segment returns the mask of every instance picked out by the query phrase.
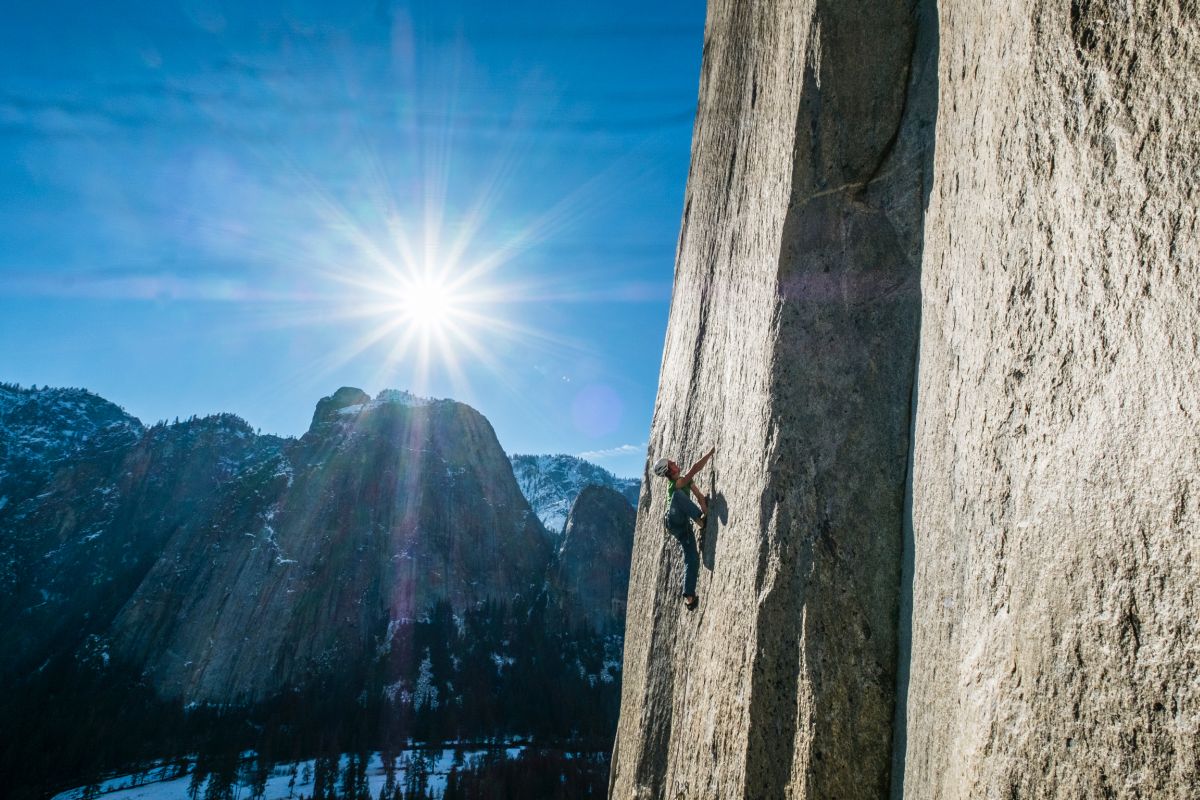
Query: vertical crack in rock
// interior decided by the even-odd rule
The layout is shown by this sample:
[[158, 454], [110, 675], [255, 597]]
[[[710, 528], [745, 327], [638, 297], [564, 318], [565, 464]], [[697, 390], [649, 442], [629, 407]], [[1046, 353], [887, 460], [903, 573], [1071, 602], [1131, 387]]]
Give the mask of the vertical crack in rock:
[[[902, 800], [907, 740], [908, 692], [912, 662], [912, 631], [914, 558], [913, 503], [913, 466], [916, 438], [915, 432], [919, 400], [920, 351], [919, 339], [912, 342], [912, 375], [907, 423], [908, 433], [904, 480], [898, 606], [898, 620], [896, 636], [896, 670], [890, 765], [890, 793], [892, 800]], [[920, 225], [921, 257], [924, 258], [924, 223], [933, 184], [933, 169], [936, 151], [936, 128], [938, 93], [939, 23], [935, 0], [919, 0], [914, 7], [914, 17], [917, 23], [910, 72], [910, 82], [901, 130], [915, 129], [912, 135], [924, 142], [921, 163], [920, 189], [921, 205]], [[885, 162], [881, 161], [874, 174], [878, 175]]]
[[[912, 617], [913, 609], [912, 586], [914, 571], [914, 536], [912, 516], [914, 443], [918, 401], [918, 380], [913, 380], [909, 424], [909, 451], [906, 465], [900, 572], [900, 591], [898, 599], [898, 615], [895, 700], [892, 727], [890, 791], [891, 800], [902, 800], [907, 742], [908, 694], [912, 663]], [[914, 376], [920, 376], [919, 348], [914, 360]]]
[[814, 32], [796, 124], [791, 201], [783, 227], [777, 284], [780, 305], [773, 357], [772, 421], [779, 433], [763, 509], [774, 508], [764, 529], [771, 555], [762, 562], [769, 573], [759, 603], [751, 697], [751, 745], [747, 754], [746, 797], [879, 797], [888, 793], [896, 667], [898, 595], [918, 319], [924, 174], [931, 157], [936, 88], [928, 33], [918, 38], [918, 26], [929, 19], [909, 4], [819, 2], [814, 9]]
[[650, 453], [689, 462], [715, 444], [719, 454], [701, 482], [714, 509], [700, 577], [701, 610], [687, 613], [678, 598], [683, 559], [661, 530], [662, 481], [650, 480], [643, 490], [635, 546], [621, 720], [614, 755], [611, 797], [878, 797], [887, 793], [896, 669], [898, 592], [919, 301], [922, 220], [932, 143], [936, 89], [921, 2], [718, 2], [710, 4], [692, 163]]

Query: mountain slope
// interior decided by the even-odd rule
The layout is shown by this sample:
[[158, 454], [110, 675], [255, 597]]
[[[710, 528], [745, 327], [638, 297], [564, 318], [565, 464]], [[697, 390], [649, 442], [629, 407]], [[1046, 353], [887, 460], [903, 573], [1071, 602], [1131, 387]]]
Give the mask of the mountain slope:
[[80, 459], [96, 458], [102, 454], [130, 446], [143, 434], [144, 428], [140, 422], [117, 406], [85, 390], [68, 388], [23, 388], [10, 384], [0, 384], [0, 499], [0, 510], [40, 490], [58, 468]]

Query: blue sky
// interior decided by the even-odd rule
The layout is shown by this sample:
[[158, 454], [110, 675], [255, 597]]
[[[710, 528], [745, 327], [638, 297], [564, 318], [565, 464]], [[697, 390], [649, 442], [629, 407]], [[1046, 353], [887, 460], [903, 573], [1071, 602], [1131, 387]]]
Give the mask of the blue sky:
[[147, 421], [232, 410], [263, 431], [295, 436], [306, 429], [315, 400], [342, 385], [401, 389], [467, 401], [488, 416], [508, 451], [585, 453], [621, 475], [641, 474], [665, 330], [698, 82], [704, 3], [338, 2], [10, 3], [0, 39], [0, 381], [87, 387]]

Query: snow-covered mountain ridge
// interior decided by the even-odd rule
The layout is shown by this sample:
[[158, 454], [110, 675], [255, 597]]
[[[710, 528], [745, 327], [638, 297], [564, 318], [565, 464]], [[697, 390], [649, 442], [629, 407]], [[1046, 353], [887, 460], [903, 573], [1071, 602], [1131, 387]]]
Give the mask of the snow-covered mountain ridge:
[[589, 486], [602, 486], [617, 491], [636, 507], [640, 490], [640, 480], [617, 477], [607, 470], [575, 456], [562, 454], [552, 455], [535, 455], [513, 454], [510, 459], [518, 485], [534, 511], [551, 533], [561, 535], [572, 505], [583, 489]]
[[81, 388], [23, 388], [14, 384], [0, 383], [0, 484], [12, 480], [23, 484], [46, 478], [56, 465], [91, 452], [105, 451], [133, 444], [146, 431], [141, 422], [114, 404]]

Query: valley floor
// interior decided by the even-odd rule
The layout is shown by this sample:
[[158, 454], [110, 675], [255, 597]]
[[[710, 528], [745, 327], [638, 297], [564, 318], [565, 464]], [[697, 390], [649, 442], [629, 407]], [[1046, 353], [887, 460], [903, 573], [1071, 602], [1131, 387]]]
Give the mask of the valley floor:
[[[418, 772], [425, 776], [416, 782], [424, 785], [423, 796], [435, 800], [446, 797], [448, 779], [452, 772], [462, 775], [485, 770], [489, 764], [518, 762], [527, 751], [533, 752], [529, 745], [515, 741], [497, 746], [414, 748], [403, 751], [395, 758], [394, 787], [412, 786], [410, 772]], [[85, 800], [90, 797], [108, 800], [188, 800], [192, 797], [208, 797], [209, 786], [192, 787], [191, 771], [194, 764], [184, 765], [185, 772], [176, 764], [159, 764], [145, 771], [108, 778], [91, 787], [78, 787], [55, 795], [52, 800]], [[227, 796], [235, 800], [296, 800], [313, 796], [316, 760], [281, 763], [272, 766], [260, 793], [255, 791], [249, 769], [253, 761], [253, 752], [245, 755], [247, 773], [240, 775]], [[370, 754], [366, 770], [366, 788], [371, 798], [385, 797], [388, 780], [381, 753]], [[351, 764], [351, 757], [347, 754], [340, 757], [337, 796], [342, 797], [342, 772]], [[581, 754], [559, 753], [563, 763], [568, 763]], [[603, 757], [607, 754], [582, 754], [583, 758], [599, 756]]]

